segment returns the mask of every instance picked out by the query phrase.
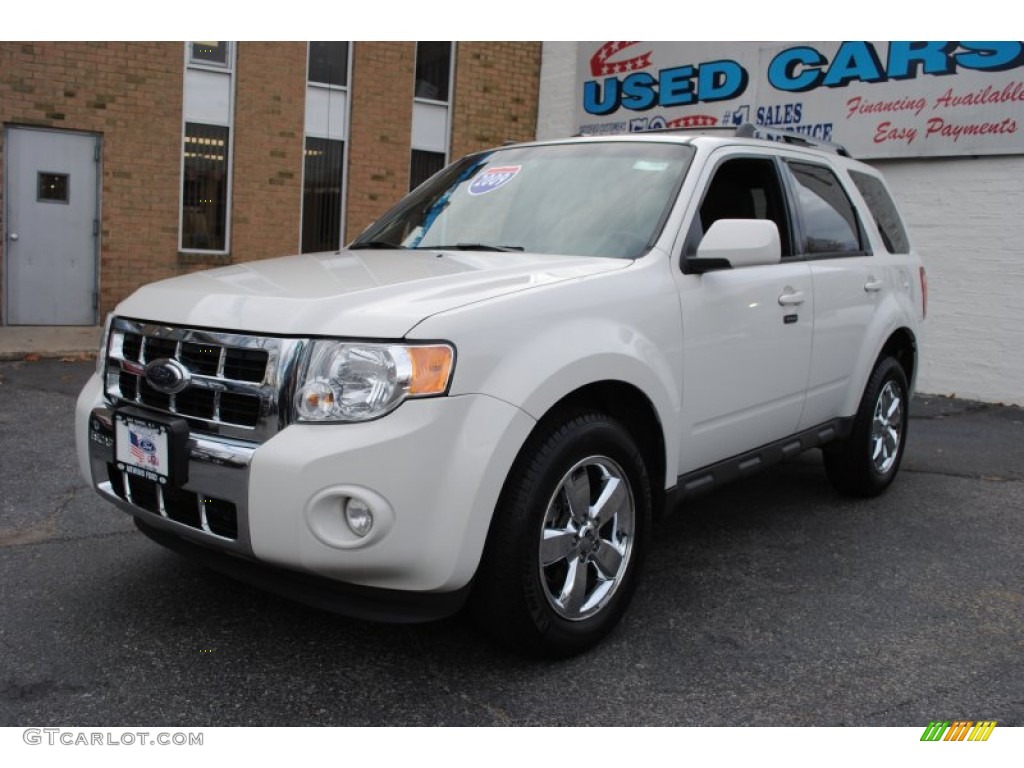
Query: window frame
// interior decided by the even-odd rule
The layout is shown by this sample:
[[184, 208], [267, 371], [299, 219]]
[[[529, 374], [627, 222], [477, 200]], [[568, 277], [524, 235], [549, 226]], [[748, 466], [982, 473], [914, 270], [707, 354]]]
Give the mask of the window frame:
[[455, 90], [456, 59], [458, 46], [456, 41], [446, 41], [450, 47], [448, 78], [448, 92], [446, 100], [439, 100], [416, 96], [416, 67], [419, 56], [419, 42], [441, 42], [439, 41], [417, 41], [413, 69], [413, 110], [415, 111], [417, 103], [431, 106], [444, 107], [447, 111], [443, 153], [434, 149], [417, 146], [410, 136], [409, 161], [409, 192], [414, 189], [412, 172], [413, 168], [413, 152], [427, 152], [443, 155], [441, 169], [445, 168], [452, 162], [451, 153], [451, 141], [453, 106]]
[[[679, 253], [679, 267], [684, 274], [698, 274], [687, 266], [688, 260], [695, 257], [700, 241], [703, 237], [703, 226], [700, 222], [701, 210], [711, 189], [712, 182], [722, 167], [729, 162], [737, 160], [756, 160], [769, 164], [773, 170], [778, 187], [779, 203], [782, 208], [781, 214], [788, 232], [779, 232], [782, 253], [780, 263], [788, 263], [805, 258], [795, 247], [797, 233], [794, 215], [794, 203], [784, 170], [780, 166], [780, 159], [776, 153], [768, 150], [759, 151], [744, 148], [739, 150], [733, 149], [716, 154], [709, 164], [711, 171], [697, 183], [701, 194], [689, 217], [684, 220], [685, 229], [682, 234], [682, 246]], [[699, 223], [701, 227], [701, 234], [696, 236], [694, 229]], [[786, 253], [787, 238], [790, 252]]]
[[[353, 41], [307, 41], [306, 77], [305, 82], [307, 87], [311, 87], [342, 91], [348, 92], [351, 87], [351, 82], [353, 58], [353, 49], [354, 45]], [[346, 73], [345, 84], [341, 85], [319, 81], [310, 80], [311, 45], [315, 42], [347, 42], [346, 61]]]
[[305, 220], [306, 176], [306, 161], [307, 139], [311, 138], [343, 142], [342, 157], [338, 250], [345, 247], [347, 238], [347, 199], [350, 164], [350, 144], [352, 101], [351, 83], [353, 70], [355, 41], [349, 40], [347, 48], [346, 82], [344, 86], [309, 80], [309, 67], [312, 43], [326, 41], [306, 41], [307, 49], [305, 76], [304, 105], [311, 88], [345, 94], [345, 126], [344, 137], [339, 139], [316, 132], [310, 134], [304, 121], [301, 145], [303, 158], [300, 183], [300, 203], [296, 253], [303, 253], [303, 245]]
[[[455, 84], [456, 53], [457, 47], [456, 41], [417, 41], [413, 67], [413, 101], [427, 104], [448, 106], [450, 111], [453, 100]], [[450, 47], [449, 67], [448, 76], [448, 95], [447, 99], [442, 100], [416, 96], [416, 70], [419, 57], [419, 42], [447, 42]]]
[[193, 53], [192, 46], [198, 41], [186, 41], [186, 67], [194, 69], [202, 69], [210, 71], [234, 73], [235, 55], [235, 51], [236, 47], [233, 41], [217, 41], [225, 43], [227, 54], [225, 63], [212, 62], [208, 60], [195, 58]]
[[[230, 77], [227, 122], [219, 122], [190, 120], [183, 107], [181, 111], [181, 119], [179, 151], [178, 204], [177, 249], [179, 254], [194, 254], [200, 256], [229, 256], [231, 252], [232, 238], [233, 202], [233, 165], [235, 134], [234, 119], [235, 115], [237, 80], [234, 74], [238, 47], [233, 40], [229, 44], [228, 66], [211, 66], [191, 64], [191, 40], [184, 43], [184, 70], [193, 69], [215, 72]], [[186, 129], [189, 123], [225, 128], [229, 131], [226, 151], [226, 167], [224, 249], [184, 248], [185, 156]], [[187, 78], [183, 77], [182, 91], [184, 104]]]

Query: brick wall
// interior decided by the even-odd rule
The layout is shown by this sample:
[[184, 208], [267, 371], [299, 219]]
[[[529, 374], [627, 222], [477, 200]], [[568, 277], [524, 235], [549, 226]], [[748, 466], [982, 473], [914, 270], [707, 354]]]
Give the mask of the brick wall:
[[359, 42], [354, 45], [352, 70], [350, 81], [352, 98], [349, 140], [347, 203], [343, 242], [350, 241], [407, 192], [409, 184], [410, 147], [416, 44], [411, 42]]
[[456, 70], [452, 120], [451, 157], [455, 159], [467, 153], [499, 145], [507, 141], [529, 141], [535, 139], [542, 44], [538, 42], [458, 42], [456, 53]]
[[304, 112], [307, 58], [307, 46], [305, 42], [275, 43], [244, 42], [238, 46], [236, 91], [231, 252], [234, 263], [290, 254], [299, 251], [300, 219], [302, 188]]
[[175, 273], [180, 170], [183, 46], [179, 43], [0, 43], [0, 120], [6, 125], [46, 126], [100, 134], [102, 138], [102, 191], [100, 316], [138, 285]]
[[[178, 254], [184, 44], [180, 43], [74, 43], [0, 43], [0, 120], [6, 125], [33, 125], [95, 133], [102, 137], [100, 317], [140, 285], [187, 271], [297, 252], [300, 238], [307, 44], [240, 42], [236, 61], [230, 254]], [[415, 56], [415, 42], [355, 42], [349, 92], [351, 98], [344, 242], [349, 241], [408, 191]], [[451, 158], [507, 141], [534, 139], [541, 43], [458, 43], [455, 58], [456, 73], [452, 104]], [[0, 173], [4, 159], [0, 138]]]

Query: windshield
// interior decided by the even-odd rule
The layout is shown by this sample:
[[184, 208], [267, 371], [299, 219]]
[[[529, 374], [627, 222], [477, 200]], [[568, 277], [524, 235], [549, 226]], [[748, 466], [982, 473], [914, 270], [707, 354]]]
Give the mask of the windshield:
[[351, 247], [458, 248], [469, 250], [521, 250], [539, 253], [636, 258], [655, 242], [694, 153], [688, 145], [650, 142], [595, 142], [502, 149], [464, 158], [428, 180], [355, 240]]

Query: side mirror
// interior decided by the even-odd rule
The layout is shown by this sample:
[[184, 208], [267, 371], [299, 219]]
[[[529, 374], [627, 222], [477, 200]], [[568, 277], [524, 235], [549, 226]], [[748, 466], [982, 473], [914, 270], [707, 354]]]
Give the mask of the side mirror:
[[688, 270], [699, 273], [720, 269], [775, 264], [781, 262], [781, 242], [777, 226], [773, 221], [754, 219], [721, 219], [714, 222], [699, 244], [696, 257], [685, 260]]

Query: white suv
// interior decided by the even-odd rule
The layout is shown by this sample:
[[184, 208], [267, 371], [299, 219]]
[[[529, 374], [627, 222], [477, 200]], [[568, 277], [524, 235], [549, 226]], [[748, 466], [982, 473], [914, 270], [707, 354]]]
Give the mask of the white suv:
[[925, 276], [878, 171], [845, 156], [840, 147], [757, 138], [742, 135], [661, 133], [516, 145], [465, 157], [427, 181], [343, 250], [235, 265], [145, 286], [119, 305], [108, 324], [96, 372], [78, 399], [78, 449], [82, 472], [103, 496], [132, 514], [147, 536], [245, 580], [311, 604], [361, 617], [408, 621], [451, 615], [467, 601], [495, 637], [550, 655], [570, 654], [594, 644], [616, 624], [634, 593], [656, 513], [687, 497], [813, 447], [823, 447], [827, 476], [844, 494], [875, 495], [886, 488], [900, 468], [926, 299]]

